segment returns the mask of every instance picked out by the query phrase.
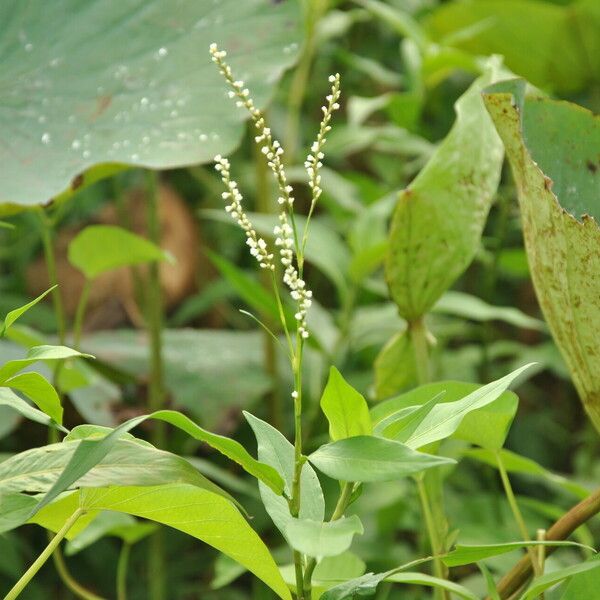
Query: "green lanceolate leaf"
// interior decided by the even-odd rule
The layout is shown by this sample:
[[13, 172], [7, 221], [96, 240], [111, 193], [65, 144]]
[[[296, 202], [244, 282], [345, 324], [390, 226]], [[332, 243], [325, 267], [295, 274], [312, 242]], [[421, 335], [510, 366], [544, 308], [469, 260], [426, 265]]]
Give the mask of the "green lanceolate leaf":
[[50, 361], [63, 360], [76, 357], [83, 358], [93, 358], [93, 356], [79, 352], [65, 346], [61, 346], [42, 345], [30, 348], [27, 353], [26, 358], [13, 360], [6, 362], [0, 369], [0, 384], [3, 384], [6, 380], [25, 368], [39, 361]]
[[595, 552], [594, 549], [575, 542], [567, 541], [546, 541], [542, 542], [534, 541], [525, 541], [523, 542], [513, 542], [497, 544], [473, 545], [457, 545], [456, 548], [442, 559], [445, 564], [450, 567], [471, 564], [489, 558], [531, 546], [538, 546], [540, 545], [562, 547], [581, 547]]
[[477, 321], [487, 321], [498, 320], [520, 328], [542, 331], [546, 329], [545, 324], [541, 321], [532, 317], [513, 307], [491, 305], [479, 298], [470, 294], [450, 290], [444, 294], [431, 310], [435, 312], [453, 315]]
[[287, 523], [285, 531], [286, 538], [294, 549], [311, 557], [326, 556], [335, 556], [343, 553], [351, 546], [354, 535], [364, 533], [362, 524], [357, 515], [328, 522], [322, 522], [305, 519], [292, 519]]
[[378, 424], [378, 432], [384, 437], [400, 442], [406, 442], [425, 418], [431, 411], [436, 404], [440, 401], [443, 396], [443, 392], [441, 392], [423, 405], [414, 407], [408, 407], [392, 414]]
[[[534, 580], [526, 591], [520, 596], [519, 600], [531, 600], [538, 597], [546, 590], [563, 581], [581, 574], [596, 570], [600, 567], [600, 561], [596, 560], [581, 563], [574, 565], [548, 573], [539, 577]], [[586, 593], [586, 600], [592, 600], [592, 596]], [[594, 582], [597, 584], [597, 577]]]
[[[259, 460], [275, 469], [281, 476], [285, 483], [285, 495], [291, 498], [293, 481], [295, 458], [294, 447], [278, 430], [250, 413], [244, 412], [244, 416], [250, 425], [257, 440]], [[304, 464], [301, 472], [300, 501], [300, 519], [306, 519], [319, 523], [323, 521], [325, 510], [325, 503], [322, 489], [317, 475], [309, 464]], [[287, 500], [281, 495], [276, 494], [270, 488], [259, 481], [259, 491], [266, 510], [277, 527], [286, 538], [287, 526], [292, 520]]]
[[484, 73], [456, 103], [457, 118], [454, 126], [428, 163], [406, 190], [402, 192], [393, 216], [390, 232], [390, 245], [386, 262], [386, 276], [391, 295], [398, 306], [401, 316], [410, 321], [420, 318], [433, 306], [470, 263], [478, 248], [482, 231], [498, 184], [503, 158], [502, 144], [482, 103], [480, 93], [483, 88], [499, 78], [500, 67], [496, 60], [490, 60]]
[[9, 312], [6, 316], [3, 324], [0, 330], [0, 337], [4, 336], [8, 330], [20, 317], [41, 300], [49, 293], [54, 290], [57, 286], [54, 286], [49, 289], [30, 302]]
[[416, 572], [402, 572], [391, 575], [385, 579], [385, 581], [397, 583], [402, 583], [410, 585], [419, 585], [448, 591], [460, 598], [471, 600], [479, 600], [479, 597], [463, 586], [451, 581]]
[[284, 488], [283, 480], [276, 470], [269, 466], [256, 460], [235, 440], [206, 431], [184, 415], [175, 411], [163, 410], [131, 419], [113, 430], [105, 438], [98, 440], [83, 440], [80, 444], [54, 484], [49, 490], [38, 506], [38, 510], [52, 501], [61, 493], [81, 478], [103, 460], [119, 440], [121, 436], [148, 419], [153, 419], [165, 422], [177, 427], [195, 439], [205, 442], [241, 466], [248, 472], [268, 485], [278, 494], [282, 493]]
[[[429, 412], [407, 440], [406, 444], [412, 448], [419, 448], [436, 441], [444, 439], [452, 435], [458, 429], [466, 415], [491, 403], [498, 399], [501, 394], [506, 391], [509, 385], [532, 365], [525, 365], [502, 378], [479, 388], [462, 399], [449, 403], [439, 403]], [[490, 442], [484, 438], [479, 443], [487, 446]], [[506, 430], [503, 430], [503, 438], [506, 434]]]
[[[110, 450], [105, 457], [65, 489], [72, 489], [76, 487], [100, 487], [110, 485], [157, 485], [175, 481], [204, 486], [212, 490], [218, 489], [185, 460], [178, 456], [131, 440], [120, 440]], [[15, 455], [0, 463], [0, 494], [10, 492], [43, 493], [51, 489], [84, 441], [68, 441], [32, 449]]]
[[52, 418], [45, 413], [33, 407], [7, 387], [0, 387], [0, 406], [6, 406], [16, 411], [28, 419], [45, 425], [55, 427], [67, 433], [67, 430], [58, 423], [54, 422]]
[[233, 504], [221, 496], [207, 490], [189, 485], [173, 483], [166, 485], [146, 487], [113, 487], [82, 492], [82, 505], [89, 510], [112, 510], [126, 513], [167, 525], [203, 541], [232, 558], [247, 568], [276, 592], [280, 598], [291, 600], [291, 596], [268, 549]]
[[160, 248], [153, 243], [120, 227], [105, 225], [91, 225], [84, 228], [69, 244], [68, 257], [71, 264], [82, 272], [86, 278], [92, 280], [106, 272], [122, 267], [164, 260], [168, 257]]
[[23, 205], [46, 202], [67, 188], [71, 193], [94, 179], [114, 173], [118, 163], [161, 169], [210, 161], [216, 153], [229, 153], [239, 143], [246, 114], [227, 100], [221, 76], [211, 63], [208, 48], [213, 41], [226, 50], [233, 72], [242, 74], [258, 107], [264, 106], [283, 70], [294, 62], [299, 48], [301, 17], [297, 2], [268, 3], [261, 0], [222, 0], [216, 6], [209, 2], [162, 0], [125, 0], [117, 4], [100, 1], [56, 0], [49, 14], [44, 14], [45, 2], [38, 0], [27, 6], [17, 0], [10, 0], [0, 6], [0, 36], [4, 41], [0, 53], [4, 76], [12, 83], [0, 93], [0, 129], [12, 140], [10, 150], [0, 151], [2, 170], [0, 200]]
[[35, 372], [29, 372], [27, 373], [21, 373], [7, 380], [2, 384], [5, 386], [23, 393], [36, 404], [36, 406], [54, 420], [57, 424], [62, 424], [63, 409], [61, 403], [60, 398], [54, 387], [41, 375]]
[[489, 88], [484, 93], [485, 103], [503, 140], [517, 185], [526, 248], [532, 277], [538, 299], [552, 334], [564, 357], [582, 401], [596, 428], [600, 430], [600, 352], [598, 344], [600, 337], [600, 254], [597, 250], [600, 245], [598, 186], [600, 167], [600, 121], [591, 113], [573, 104], [525, 96], [525, 82], [514, 79]]
[[372, 482], [394, 480], [421, 472], [427, 469], [443, 465], [454, 464], [454, 460], [418, 452], [401, 443], [372, 436], [358, 436], [344, 439], [322, 446], [308, 457], [309, 461], [322, 472], [332, 478], [341, 481]]
[[[443, 381], [421, 386], [401, 395], [378, 404], [371, 411], [372, 417], [376, 424], [375, 431], [387, 437], [405, 442], [438, 403], [453, 403], [461, 401], [482, 387], [477, 384], [454, 381]], [[504, 391], [491, 403], [466, 413], [452, 436], [486, 448], [497, 449], [502, 447], [514, 418], [518, 407], [518, 397], [510, 391]]]
[[336, 368], [332, 366], [330, 370], [328, 381], [320, 401], [322, 409], [329, 422], [329, 431], [330, 437], [333, 441], [360, 435], [370, 435], [372, 431], [371, 419], [366, 401], [363, 396], [348, 384]]
[[[560, 600], [578, 600], [582, 598], [586, 598], [586, 600], [596, 600], [600, 599], [600, 586], [597, 585], [598, 581], [598, 574], [592, 570], [572, 575], [565, 588], [564, 593], [560, 596]], [[597, 555], [590, 560], [598, 562], [600, 557]]]

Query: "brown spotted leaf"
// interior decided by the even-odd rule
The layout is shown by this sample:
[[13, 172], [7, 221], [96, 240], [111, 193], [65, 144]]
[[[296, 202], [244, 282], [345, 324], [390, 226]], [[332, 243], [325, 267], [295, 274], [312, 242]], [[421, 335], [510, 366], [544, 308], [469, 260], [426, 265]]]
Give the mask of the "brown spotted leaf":
[[600, 121], [592, 113], [574, 104], [537, 97], [526, 97], [524, 80], [510, 80], [491, 87], [484, 92], [484, 101], [503, 140], [517, 186], [528, 259], [538, 299], [555, 340], [562, 352], [584, 405], [596, 427], [600, 430], [600, 227]]

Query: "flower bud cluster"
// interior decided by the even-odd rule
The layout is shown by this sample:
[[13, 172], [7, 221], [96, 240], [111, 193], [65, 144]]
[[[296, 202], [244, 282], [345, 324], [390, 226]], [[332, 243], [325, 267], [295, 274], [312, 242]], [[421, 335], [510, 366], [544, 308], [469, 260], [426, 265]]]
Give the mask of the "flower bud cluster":
[[229, 202], [225, 209], [244, 231], [246, 235], [246, 242], [249, 247], [251, 255], [255, 257], [261, 268], [274, 271], [273, 254], [269, 253], [267, 244], [263, 238], [258, 237], [250, 221], [242, 208], [242, 202], [243, 198], [238, 188], [237, 183], [230, 178], [230, 164], [228, 160], [220, 155], [216, 155], [214, 159], [216, 164], [214, 169], [220, 173], [223, 182], [227, 190], [222, 193], [222, 198]]
[[288, 184], [282, 160], [284, 151], [279, 142], [274, 139], [261, 111], [257, 109], [243, 81], [235, 80], [231, 69], [224, 59], [227, 55], [225, 51], [220, 51], [214, 42], [209, 49], [213, 61], [218, 67], [221, 73], [232, 89], [228, 92], [229, 98], [237, 98], [236, 105], [247, 109], [254, 123], [257, 133], [254, 140], [260, 147], [262, 152], [266, 157], [268, 166], [272, 171], [277, 181], [280, 193], [277, 202], [285, 208], [292, 208], [294, 201], [292, 186]]
[[297, 269], [294, 265], [294, 248], [293, 232], [292, 228], [289, 224], [286, 211], [281, 211], [279, 218], [280, 224], [274, 228], [275, 240], [275, 245], [279, 247], [280, 256], [281, 262], [285, 269], [283, 279], [284, 283], [289, 287], [291, 296], [297, 303], [297, 311], [294, 316], [298, 323], [298, 332], [304, 340], [309, 337], [306, 320], [307, 311], [312, 303], [312, 291], [307, 289], [305, 281], [300, 277]]
[[313, 143], [304, 165], [309, 177], [309, 184], [312, 194], [311, 211], [322, 193], [320, 185], [321, 181], [319, 170], [322, 165], [321, 161], [324, 156], [322, 149], [326, 142], [326, 135], [331, 129], [330, 123], [333, 113], [339, 109], [340, 87], [340, 75], [337, 73], [329, 77], [329, 81], [332, 85], [330, 94], [326, 96], [327, 105], [322, 106], [323, 118], [320, 124], [319, 132], [316, 139]]

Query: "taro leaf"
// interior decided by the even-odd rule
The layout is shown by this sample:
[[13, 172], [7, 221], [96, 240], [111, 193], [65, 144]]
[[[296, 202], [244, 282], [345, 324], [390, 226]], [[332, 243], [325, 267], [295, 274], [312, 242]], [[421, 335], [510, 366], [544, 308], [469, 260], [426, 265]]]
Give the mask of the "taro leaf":
[[[124, 0], [115, 4], [97, 0], [56, 0], [49, 11], [43, 0], [26, 3], [10, 0], [0, 7], [0, 56], [5, 84], [0, 91], [0, 128], [12, 143], [0, 150], [0, 201], [29, 205], [45, 202], [69, 186], [77, 189], [92, 179], [115, 172], [115, 162], [161, 169], [205, 162], [218, 153], [228, 153], [239, 143], [246, 114], [228, 101], [222, 77], [209, 59], [208, 46], [215, 41], [226, 51], [234, 72], [247, 83], [258, 106], [264, 105], [283, 70], [294, 62], [298, 47], [300, 18], [297, 3], [291, 1], [276, 3], [266, 0], [220, 0], [217, 6], [208, 0]], [[102, 163], [89, 173], [75, 178], [89, 167]]]
[[[444, 416], [454, 415], [452, 428], [458, 423], [458, 427], [452, 432], [453, 437], [488, 448], [497, 449], [502, 447], [517, 410], [518, 398], [514, 393], [504, 390], [499, 392], [496, 381], [481, 387], [477, 384], [454, 381], [443, 381], [418, 387], [411, 391], [381, 403], [371, 409], [371, 415], [377, 432], [388, 431], [384, 433], [402, 441], [411, 439], [418, 426], [419, 431], [423, 431], [422, 421], [429, 417], [428, 422], [432, 423]], [[399, 427], [394, 425], [394, 420], [411, 428], [410, 437], [406, 439]], [[416, 406], [421, 407], [422, 411], [414, 415], [408, 413], [408, 408]], [[415, 423], [414, 417], [422, 416], [421, 422]], [[438, 407], [428, 406], [435, 399]]]
[[85, 477], [112, 451], [116, 444], [122, 442], [121, 437], [135, 427], [149, 419], [162, 421], [170, 424], [182, 430], [193, 438], [206, 443], [240, 465], [248, 472], [268, 485], [277, 493], [282, 493], [284, 484], [283, 480], [276, 470], [269, 466], [256, 460], [235, 440], [204, 430], [183, 414], [168, 410], [163, 410], [130, 419], [111, 431], [104, 439], [86, 439], [81, 442], [60, 474], [39, 504], [37, 510], [41, 509], [76, 482]]
[[[244, 416], [250, 425], [257, 439], [258, 451], [258, 458], [261, 462], [274, 468], [281, 476], [285, 483], [285, 491], [287, 496], [291, 498], [295, 460], [294, 447], [278, 430], [262, 420], [249, 413], [244, 412]], [[322, 522], [324, 518], [325, 504], [323, 493], [318, 477], [309, 464], [304, 464], [302, 469], [300, 493], [301, 497], [299, 518], [318, 522]], [[276, 494], [268, 487], [259, 481], [259, 490], [265, 509], [283, 536], [287, 536], [287, 526], [292, 520], [288, 504], [284, 497]]]
[[[458, 430], [466, 416], [478, 409], [484, 408], [497, 400], [517, 377], [532, 365], [525, 365], [500, 379], [480, 387], [461, 399], [453, 402], [442, 402], [433, 407], [406, 441], [407, 445], [412, 448], [419, 448], [436, 441], [445, 439], [453, 434]], [[500, 419], [494, 413], [488, 414], [482, 413], [463, 428], [461, 434], [462, 438], [485, 447], [501, 447], [506, 436], [516, 410], [516, 403], [512, 402], [507, 406], [501, 406]], [[498, 432], [494, 431], [498, 421], [504, 421], [504, 427]]]
[[390, 233], [390, 245], [386, 262], [386, 276], [391, 295], [398, 306], [401, 316], [409, 320], [418, 319], [432, 307], [470, 263], [478, 248], [482, 231], [498, 184], [503, 157], [502, 144], [481, 100], [480, 90], [499, 78], [500, 68], [497, 60], [490, 58], [484, 75], [477, 79], [456, 104], [456, 121], [452, 129], [428, 163], [400, 197], [393, 216]]
[[90, 510], [113, 510], [148, 519], [172, 527], [199, 539], [234, 559], [248, 569], [275, 591], [281, 599], [291, 600], [291, 596], [268, 549], [233, 504], [221, 496], [200, 488], [184, 484], [173, 483], [154, 487], [116, 487], [94, 490], [87, 490], [81, 493], [83, 506]]
[[68, 257], [71, 264], [78, 269], [91, 281], [105, 272], [122, 267], [163, 260], [167, 258], [166, 253], [153, 243], [120, 227], [107, 225], [91, 225], [84, 228], [69, 244]]
[[8, 379], [26, 367], [39, 361], [50, 361], [63, 360], [76, 357], [85, 358], [93, 358], [93, 356], [79, 352], [65, 346], [61, 346], [42, 345], [29, 348], [25, 359], [17, 359], [6, 362], [0, 369], [0, 385]]
[[415, 356], [410, 335], [405, 330], [392, 337], [379, 353], [374, 363], [376, 398], [387, 398], [417, 381]]
[[330, 556], [340, 555], [351, 546], [354, 535], [364, 533], [362, 524], [358, 516], [353, 515], [349, 517], [327, 522], [322, 522], [305, 519], [292, 519], [287, 523], [285, 531], [286, 538], [294, 549], [311, 557]]
[[[570, 94], [597, 80], [600, 67], [598, 48], [598, 26], [600, 18], [597, 0], [587, 0], [575, 2], [539, 2], [528, 0], [469, 0], [460, 2], [449, 2], [439, 6], [425, 21], [426, 30], [436, 42], [481, 55], [502, 54], [509, 68], [532, 81], [536, 85]], [[558, 43], [561, 51], [556, 51]]]
[[455, 549], [444, 557], [442, 557], [443, 562], [449, 567], [460, 566], [474, 563], [489, 558], [501, 555], [518, 549], [541, 545], [557, 547], [579, 547], [596, 552], [593, 548], [575, 542], [567, 541], [547, 541], [534, 541], [512, 542], [496, 544], [474, 545], [457, 545]]
[[589, 112], [573, 104], [540, 98], [525, 98], [525, 83], [521, 80], [511, 80], [485, 90], [484, 100], [504, 142], [517, 185], [525, 242], [530, 268], [538, 299], [552, 334], [564, 357], [584, 405], [596, 428], [600, 430], [600, 285], [600, 226], [600, 204], [598, 197], [600, 182], [600, 121]]
[[24, 394], [34, 402], [36, 406], [50, 417], [57, 423], [62, 425], [63, 410], [59, 396], [54, 387], [41, 375], [35, 372], [29, 372], [27, 373], [21, 373], [5, 381], [3, 385]]
[[371, 419], [366, 401], [362, 395], [346, 382], [338, 370], [333, 365], [330, 369], [329, 378], [320, 401], [321, 408], [328, 420], [330, 438], [334, 441], [360, 435], [370, 435], [372, 431]]
[[0, 337], [4, 336], [10, 327], [25, 313], [34, 306], [48, 294], [58, 286], [55, 285], [47, 290], [30, 302], [22, 306], [12, 310], [6, 315], [4, 322], [0, 330]]
[[416, 451], [401, 443], [372, 436], [358, 436], [340, 440], [320, 447], [308, 457], [309, 461], [321, 471], [330, 477], [342, 481], [371, 482], [396, 480], [404, 477], [422, 472], [427, 469], [443, 465], [454, 464], [454, 460], [447, 458], [439, 457]]

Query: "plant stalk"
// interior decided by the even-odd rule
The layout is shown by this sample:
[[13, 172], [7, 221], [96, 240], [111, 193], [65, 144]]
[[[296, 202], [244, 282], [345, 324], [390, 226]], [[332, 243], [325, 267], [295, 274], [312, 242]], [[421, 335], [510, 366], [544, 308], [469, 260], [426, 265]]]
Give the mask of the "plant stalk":
[[[572, 508], [559, 519], [547, 530], [545, 539], [549, 541], [559, 541], [567, 538], [580, 526], [595, 516], [600, 512], [600, 488]], [[509, 598], [529, 580], [532, 574], [532, 564], [529, 555], [525, 555], [519, 561], [500, 581], [497, 586], [499, 595], [502, 600]], [[544, 551], [547, 557], [558, 548], [553, 546], [546, 546]]]
[[[506, 469], [502, 460], [500, 452], [496, 451], [496, 459], [505, 494], [521, 535], [524, 541], [531, 541], [528, 530], [521, 512], [518, 506]], [[541, 572], [535, 548], [529, 546], [527, 550], [531, 560], [536, 576], [540, 576]]]
[[[443, 541], [440, 536], [431, 503], [434, 498], [430, 497], [425, 476], [416, 478], [423, 515], [425, 519], [432, 554], [436, 557], [433, 561], [433, 569], [436, 576], [443, 579], [447, 579], [448, 573], [447, 568], [438, 556], [443, 553], [444, 549]], [[431, 372], [429, 354], [429, 346], [427, 330], [422, 316], [409, 324], [409, 333], [413, 348], [418, 381], [419, 385], [423, 385], [431, 381]], [[439, 600], [449, 600], [448, 591], [436, 588], [434, 592], [435, 598]], [[445, 518], [445, 513], [442, 501], [436, 493], [435, 499], [437, 503], [436, 512]]]
[[[443, 552], [442, 546], [432, 513], [429, 496], [427, 490], [423, 477], [417, 476], [416, 478], [417, 487], [423, 515], [424, 517], [429, 539], [432, 553], [434, 556], [433, 565], [435, 576], [441, 579], [447, 578], [447, 574], [445, 566], [439, 557]], [[445, 590], [436, 588], [434, 592], [435, 597], [444, 600], [450, 600]]]
[[[28, 584], [50, 557], [69, 531], [84, 512], [82, 508], [78, 508], [67, 520], [61, 529], [59, 530], [39, 556], [8, 593], [3, 600], [15, 600], [23, 591]], [[87, 598], [98, 598], [92, 595]]]
[[[42, 241], [47, 272], [50, 286], [58, 285], [56, 259], [52, 237], [53, 237], [53, 229], [52, 222], [45, 213], [43, 208], [40, 207], [37, 213], [40, 219], [41, 223]], [[58, 337], [61, 345], [65, 345], [66, 333], [66, 322], [61, 293], [59, 287], [55, 287], [55, 289], [51, 292], [57, 324]]]
[[[148, 410], [155, 411], [164, 408], [165, 402], [164, 377], [164, 368], [162, 354], [162, 330], [163, 326], [162, 299], [159, 266], [156, 261], [149, 265], [149, 272], [146, 301], [146, 320], [150, 341], [150, 372], [148, 402]], [[163, 531], [159, 529], [150, 539], [150, 549], [148, 566], [150, 575], [149, 584], [149, 600], [166, 600], [166, 588], [164, 542]], [[148, 197], [148, 208], [147, 212], [148, 228], [148, 237], [154, 243], [160, 246], [161, 240], [160, 232], [158, 174], [154, 171], [147, 171]], [[158, 421], [154, 426], [151, 438], [152, 443], [159, 448], [165, 448], [165, 430], [164, 423]]]
[[127, 600], [127, 577], [129, 561], [131, 550], [131, 544], [124, 541], [119, 557], [117, 567], [116, 586], [117, 600]]
[[[41, 225], [43, 249], [49, 283], [52, 286], [58, 286], [58, 280], [56, 262], [56, 256], [53, 241], [53, 225], [52, 221], [40, 206], [37, 212]], [[80, 584], [76, 580], [70, 572], [65, 561], [59, 546], [56, 545], [53, 555], [53, 563], [62, 582], [74, 594], [83, 600], [97, 600], [99, 597], [88, 591]], [[53, 305], [57, 326], [57, 331], [60, 344], [64, 345], [66, 341], [66, 321], [60, 288], [56, 287], [52, 293]], [[58, 382], [60, 374], [64, 361], [58, 361], [53, 372], [53, 384], [62, 402], [63, 398]], [[57, 443], [59, 439], [58, 429], [50, 428], [48, 435], [49, 443]]]
[[84, 321], [85, 312], [91, 289], [92, 282], [86, 278], [79, 300], [76, 311], [73, 329], [73, 341], [74, 349], [79, 350], [80, 348], [81, 339]]

